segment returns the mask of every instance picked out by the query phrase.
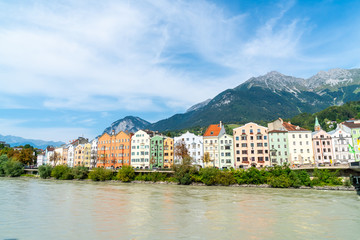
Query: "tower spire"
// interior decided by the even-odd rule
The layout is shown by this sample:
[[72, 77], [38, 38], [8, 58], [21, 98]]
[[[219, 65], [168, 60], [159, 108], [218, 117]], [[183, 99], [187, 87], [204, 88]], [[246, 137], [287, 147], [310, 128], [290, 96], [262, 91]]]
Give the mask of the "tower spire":
[[321, 127], [318, 120], [317, 116], [316, 115], [315, 121], [314, 130], [316, 131], [320, 131], [321, 129]]

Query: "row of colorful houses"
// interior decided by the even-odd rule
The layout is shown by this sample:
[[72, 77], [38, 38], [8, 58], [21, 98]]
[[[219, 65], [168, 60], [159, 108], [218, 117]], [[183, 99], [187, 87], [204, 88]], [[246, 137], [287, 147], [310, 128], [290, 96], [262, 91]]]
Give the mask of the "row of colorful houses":
[[38, 165], [49, 164], [55, 165], [64, 164], [72, 167], [76, 166], [114, 168], [120, 168], [124, 166], [130, 166], [141, 169], [164, 168], [171, 168], [173, 164], [180, 163], [181, 158], [176, 155], [174, 151], [177, 145], [181, 144], [185, 145], [192, 160], [193, 164], [201, 167], [236, 168], [262, 167], [287, 164], [296, 165], [342, 164], [360, 160], [360, 120], [349, 120], [339, 124], [335, 130], [329, 132], [323, 131], [317, 119], [316, 119], [314, 132], [294, 125], [279, 118], [264, 127], [252, 122], [233, 129], [233, 135], [227, 134], [223, 123], [209, 125], [202, 137], [189, 132], [174, 138], [168, 137], [153, 131], [145, 130], [140, 130], [134, 133], [119, 132], [105, 133], [90, 142], [84, 138], [80, 138], [64, 146], [57, 148], [48, 147], [43, 154], [38, 155]]

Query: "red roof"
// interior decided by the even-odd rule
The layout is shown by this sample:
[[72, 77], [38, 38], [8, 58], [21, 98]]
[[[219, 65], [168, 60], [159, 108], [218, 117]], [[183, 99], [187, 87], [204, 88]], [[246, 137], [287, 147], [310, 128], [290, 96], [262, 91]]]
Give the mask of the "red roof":
[[309, 130], [302, 128], [298, 126], [293, 125], [287, 122], [283, 122], [283, 124], [282, 124], [285, 128], [287, 131], [309, 131]]
[[218, 136], [220, 132], [221, 129], [220, 124], [213, 124], [209, 126], [205, 132], [204, 136]]

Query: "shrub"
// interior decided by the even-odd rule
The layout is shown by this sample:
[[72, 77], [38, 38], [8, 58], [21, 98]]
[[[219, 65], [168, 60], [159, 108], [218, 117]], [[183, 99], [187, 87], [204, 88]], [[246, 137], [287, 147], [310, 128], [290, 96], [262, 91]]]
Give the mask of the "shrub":
[[21, 176], [24, 172], [24, 170], [23, 166], [20, 162], [16, 161], [13, 161], [11, 160], [4, 163], [3, 164], [3, 169], [5, 173], [5, 176], [13, 177], [17, 177]]
[[228, 186], [232, 184], [235, 184], [236, 182], [233, 172], [234, 171], [222, 170], [224, 171], [219, 171], [219, 172], [216, 178], [216, 183], [221, 185]]
[[260, 184], [264, 184], [266, 178], [262, 174], [259, 170], [254, 167], [252, 167], [247, 170], [246, 170], [244, 175], [245, 179], [244, 179], [246, 184], [256, 184], [256, 185]]
[[123, 182], [129, 182], [135, 179], [135, 170], [130, 166], [124, 166], [118, 171], [117, 175], [117, 179]]
[[202, 168], [199, 172], [200, 178], [201, 176], [201, 181], [205, 184], [209, 186], [209, 185], [213, 185], [217, 183], [216, 181], [218, 176], [220, 172], [220, 170], [216, 168]]
[[314, 177], [311, 184], [319, 186], [330, 185], [342, 185], [342, 180], [338, 177], [339, 175], [339, 170], [333, 171], [329, 171], [328, 169], [324, 169], [318, 170], [320, 169], [314, 169]]
[[343, 185], [347, 187], [351, 187], [352, 185], [350, 179], [346, 179], [343, 183]]
[[301, 185], [306, 186], [312, 186], [312, 181], [311, 183], [310, 175], [304, 170], [300, 170], [302, 171], [297, 171], [297, 176], [300, 181]]
[[113, 171], [109, 169], [99, 168], [93, 168], [92, 171], [90, 171], [89, 175], [88, 175], [91, 180], [95, 181], [99, 181], [112, 180], [113, 175]]
[[66, 180], [70, 180], [74, 179], [74, 176], [72, 172], [72, 169], [65, 165], [59, 165], [57, 166], [56, 166], [52, 169], [51, 176], [55, 178], [56, 179]]
[[89, 171], [86, 167], [82, 166], [78, 166], [72, 169], [72, 173], [75, 179], [80, 179], [78, 180], [86, 179], [88, 177]]
[[291, 181], [289, 177], [285, 175], [282, 175], [278, 176], [273, 176], [269, 178], [268, 184], [275, 188], [287, 188], [291, 186]]
[[41, 165], [38, 169], [40, 177], [44, 179], [49, 178], [51, 177], [52, 167], [53, 166], [47, 165]]
[[173, 166], [174, 172], [174, 176], [177, 180], [178, 183], [182, 185], [187, 185], [191, 184], [193, 180], [192, 181], [193, 177], [192, 176], [197, 174], [198, 173], [197, 169], [188, 162], [189, 161], [183, 160], [183, 163], [181, 164], [175, 165]]

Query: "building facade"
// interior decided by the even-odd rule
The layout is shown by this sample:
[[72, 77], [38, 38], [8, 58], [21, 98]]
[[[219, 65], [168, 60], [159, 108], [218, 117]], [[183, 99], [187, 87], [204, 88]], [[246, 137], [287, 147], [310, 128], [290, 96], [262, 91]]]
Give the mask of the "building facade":
[[333, 159], [334, 163], [344, 164], [355, 161], [354, 153], [350, 153], [349, 145], [352, 145], [352, 141], [351, 134], [343, 130], [342, 124], [338, 124], [337, 129], [334, 130], [327, 133], [331, 136], [333, 148]]
[[333, 147], [332, 142], [331, 135], [324, 131], [324, 130], [321, 129], [317, 131], [312, 133], [312, 140], [314, 155], [315, 164], [317, 165], [322, 164], [332, 164], [333, 162]]
[[[203, 153], [204, 149], [203, 142], [203, 136], [199, 136], [194, 134], [187, 131], [187, 132], [179, 136], [174, 138], [174, 145], [176, 145], [182, 142], [186, 145], [189, 155], [192, 159], [192, 164], [204, 167], [203, 158]], [[179, 159], [175, 156], [175, 162], [178, 163]]]
[[160, 135], [156, 135], [151, 138], [151, 142], [150, 149], [151, 147], [150, 158], [150, 168], [152, 169], [153, 167], [158, 168], [164, 168], [164, 136]]
[[310, 164], [314, 164], [314, 160], [313, 151], [311, 131], [291, 124], [290, 122], [285, 122], [280, 118], [268, 124], [269, 131], [278, 130], [287, 132], [288, 140], [287, 138], [288, 146], [288, 160], [291, 165], [299, 164], [303, 165], [304, 164], [308, 165]]
[[348, 120], [350, 121], [346, 121], [342, 124], [343, 126], [344, 131], [345, 131], [351, 134], [352, 140], [352, 142], [350, 148], [350, 152], [354, 155], [355, 161], [359, 161], [360, 159], [360, 120]]
[[[131, 141], [131, 135], [121, 131], [118, 133], [112, 132], [112, 134], [105, 133], [98, 138], [97, 145], [98, 158], [96, 166], [104, 168], [111, 168], [115, 169], [120, 168], [125, 165], [130, 165]], [[91, 159], [91, 152], [90, 157]]]
[[280, 165], [289, 164], [289, 151], [288, 136], [288, 132], [286, 131], [277, 130], [273, 130], [268, 132], [269, 138], [269, 149], [271, 165], [275, 166], [276, 165]]
[[174, 139], [167, 137], [164, 140], [164, 168], [172, 168], [174, 163]]
[[219, 161], [217, 167], [221, 169], [227, 168], [228, 169], [233, 168], [235, 167], [234, 162], [234, 153], [233, 140], [233, 136], [232, 136], [228, 134], [223, 134], [223, 135], [219, 137]]
[[154, 135], [154, 133], [150, 131], [139, 130], [132, 136], [131, 143], [131, 166], [142, 169], [146, 168], [147, 170], [150, 166], [150, 143], [151, 139]]
[[221, 137], [224, 133], [225, 135], [225, 129], [221, 122], [218, 124], [213, 124], [208, 127], [203, 136], [204, 145], [203, 143], [204, 150], [204, 157], [207, 153], [209, 157], [209, 162], [204, 162], [204, 167], [214, 167], [219, 165], [219, 137]]
[[235, 145], [235, 168], [263, 167], [270, 166], [269, 156], [268, 135], [268, 128], [259, 125], [255, 123], [250, 122], [240, 127], [233, 129], [233, 137]]

